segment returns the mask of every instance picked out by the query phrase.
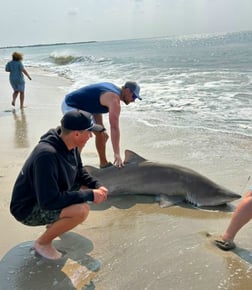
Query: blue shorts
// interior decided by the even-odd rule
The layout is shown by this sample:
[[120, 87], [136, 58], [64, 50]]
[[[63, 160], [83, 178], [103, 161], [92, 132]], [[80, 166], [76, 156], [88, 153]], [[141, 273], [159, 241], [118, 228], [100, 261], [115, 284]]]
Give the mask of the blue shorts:
[[35, 205], [31, 213], [22, 221], [20, 222], [22, 223], [29, 226], [37, 226], [51, 224], [59, 220], [62, 209], [56, 210], [44, 210], [38, 207], [40, 206], [36, 205]]

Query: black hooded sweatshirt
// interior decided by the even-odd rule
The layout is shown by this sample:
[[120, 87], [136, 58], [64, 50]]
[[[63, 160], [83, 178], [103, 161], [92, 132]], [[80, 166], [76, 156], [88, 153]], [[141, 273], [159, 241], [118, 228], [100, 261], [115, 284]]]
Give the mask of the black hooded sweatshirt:
[[[49, 130], [46, 134], [42, 136], [39, 142], [26, 161], [14, 185], [10, 207], [10, 211], [17, 220], [22, 221], [31, 213], [35, 203], [42, 209], [47, 210], [53, 210], [62, 209], [73, 204], [81, 203], [94, 200], [93, 189], [98, 188], [100, 185], [97, 180], [93, 179], [83, 167], [80, 155], [77, 148], [69, 150], [59, 135], [60, 133], [60, 128]], [[84, 185], [91, 188], [84, 191], [78, 191], [71, 190], [75, 184]]]

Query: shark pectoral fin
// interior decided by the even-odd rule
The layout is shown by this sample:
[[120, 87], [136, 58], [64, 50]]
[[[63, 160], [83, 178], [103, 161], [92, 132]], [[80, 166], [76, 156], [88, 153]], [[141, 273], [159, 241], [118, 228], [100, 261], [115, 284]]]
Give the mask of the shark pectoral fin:
[[169, 196], [162, 194], [161, 196], [160, 194], [160, 199], [159, 204], [161, 208], [169, 207], [182, 202], [186, 199], [185, 198], [183, 195], [177, 195]]

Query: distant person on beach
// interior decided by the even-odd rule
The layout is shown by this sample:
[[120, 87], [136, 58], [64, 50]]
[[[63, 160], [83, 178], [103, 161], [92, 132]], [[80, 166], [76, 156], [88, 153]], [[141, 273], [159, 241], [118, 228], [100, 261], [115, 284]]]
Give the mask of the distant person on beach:
[[24, 67], [23, 63], [22, 62], [23, 58], [23, 54], [16, 52], [15, 51], [12, 55], [12, 61], [9, 61], [6, 65], [5, 70], [10, 73], [9, 76], [9, 80], [12, 87], [14, 91], [12, 96], [12, 100], [11, 104], [15, 107], [16, 100], [18, 96], [18, 93], [20, 96], [20, 108], [22, 109], [24, 108], [25, 88], [25, 82], [23, 74], [27, 76], [30, 81], [32, 79]]
[[99, 156], [100, 168], [105, 168], [114, 165], [119, 168], [123, 166], [123, 162], [120, 153], [120, 137], [119, 118], [121, 109], [120, 102], [121, 101], [127, 105], [136, 100], [137, 98], [141, 100], [140, 94], [140, 86], [135, 82], [128, 81], [121, 88], [111, 83], [106, 82], [93, 84], [88, 86], [83, 87], [66, 95], [62, 105], [62, 109], [63, 113], [75, 109], [85, 110], [93, 114], [96, 123], [101, 125], [104, 127], [102, 114], [109, 113], [109, 118], [111, 139], [114, 155], [114, 163], [109, 162], [106, 157], [106, 143], [108, 139], [108, 135], [105, 129], [105, 127], [103, 132], [95, 132], [96, 140], [96, 148]]
[[216, 246], [217, 246], [221, 249], [226, 251], [234, 249], [236, 246], [234, 242], [234, 239], [239, 230], [252, 219], [252, 187], [250, 187], [250, 188], [243, 199], [238, 205], [233, 214], [230, 222], [227, 228], [220, 238], [216, 239], [215, 242]]
[[59, 259], [63, 255], [53, 246], [53, 240], [57, 237], [79, 225], [86, 219], [89, 213], [89, 208], [88, 201], [98, 204], [106, 200], [107, 196], [108, 190], [97, 181], [90, 176], [83, 166], [78, 148], [79, 146], [83, 147], [92, 135], [92, 132], [98, 132], [104, 129], [103, 127], [94, 123], [91, 113], [76, 110], [67, 113], [63, 116], [60, 127], [50, 130], [42, 136], [40, 140], [26, 161], [18, 176], [13, 189], [10, 207], [11, 214], [20, 222], [29, 226], [35, 226], [48, 225], [45, 231], [34, 243], [34, 250], [43, 257], [50, 259]]

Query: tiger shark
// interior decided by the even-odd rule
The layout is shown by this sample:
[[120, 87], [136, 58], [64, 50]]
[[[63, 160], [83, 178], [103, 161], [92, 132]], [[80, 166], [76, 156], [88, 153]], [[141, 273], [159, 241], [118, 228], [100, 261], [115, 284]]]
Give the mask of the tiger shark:
[[199, 207], [207, 207], [223, 205], [240, 198], [241, 196], [215, 183], [197, 172], [185, 167], [169, 164], [161, 164], [149, 161], [130, 150], [125, 150], [125, 156], [124, 167], [120, 169], [113, 166], [106, 168], [100, 169], [90, 166], [86, 166], [87, 171], [109, 189], [109, 196], [134, 195], [154, 195], [159, 196], [160, 207], [166, 207], [183, 202], [187, 202]]

